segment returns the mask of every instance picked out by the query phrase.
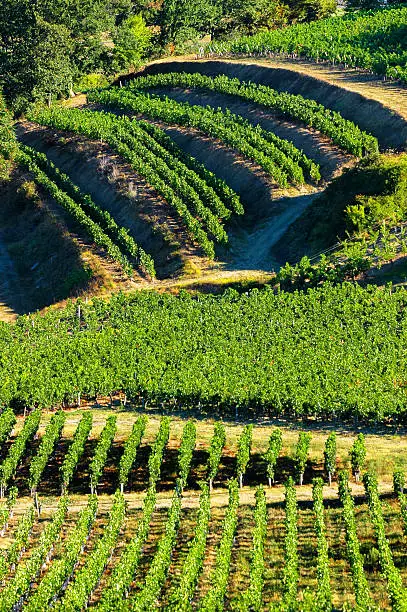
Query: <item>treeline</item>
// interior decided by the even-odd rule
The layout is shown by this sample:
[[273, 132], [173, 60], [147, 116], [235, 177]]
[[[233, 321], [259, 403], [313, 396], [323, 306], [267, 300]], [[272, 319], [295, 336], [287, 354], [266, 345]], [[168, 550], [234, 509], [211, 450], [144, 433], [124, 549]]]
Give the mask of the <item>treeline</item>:
[[72, 91], [86, 89], [106, 84], [114, 74], [138, 69], [145, 58], [199, 47], [206, 36], [217, 37], [254, 33], [259, 29], [270, 29], [290, 23], [313, 20], [332, 14], [336, 8], [336, 0], [291, 0], [287, 2], [262, 0], [164, 0], [154, 3], [148, 0], [19, 0], [3, 0], [0, 7], [0, 86], [15, 109], [21, 112], [30, 101], [68, 96]]
[[15, 325], [0, 324], [1, 383], [0, 388], [0, 403], [43, 407], [78, 402], [82, 396], [94, 397], [122, 390], [131, 399], [145, 406], [149, 402], [169, 403], [172, 407], [224, 413], [243, 409], [257, 413], [294, 416], [313, 415], [324, 418], [357, 416], [370, 421], [392, 420], [405, 422], [407, 368], [405, 359], [407, 298], [405, 290], [393, 292], [372, 287], [365, 289], [350, 284], [334, 287], [327, 285], [304, 293], [275, 293], [271, 290], [255, 290], [241, 295], [230, 289], [220, 297], [208, 295], [194, 298], [184, 292], [178, 297], [150, 292], [114, 296], [109, 303], [96, 298], [91, 305], [79, 302], [70, 304], [64, 309], [47, 313], [20, 317]]

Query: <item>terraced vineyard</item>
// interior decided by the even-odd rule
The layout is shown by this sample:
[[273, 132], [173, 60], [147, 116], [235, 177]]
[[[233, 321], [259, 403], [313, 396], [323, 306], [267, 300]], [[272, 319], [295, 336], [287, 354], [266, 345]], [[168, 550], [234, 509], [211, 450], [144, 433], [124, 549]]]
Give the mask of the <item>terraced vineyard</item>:
[[[122, 269], [127, 278], [137, 282], [174, 277], [175, 266], [198, 273], [243, 268], [272, 270], [285, 263], [274, 246], [284, 242], [288, 228], [319, 204], [318, 195], [345, 166], [354, 166], [358, 159], [376, 157], [381, 143], [378, 139], [339, 112], [301, 95], [282, 91], [268, 86], [223, 75], [211, 76], [194, 71], [157, 73], [158, 64], [151, 73], [134, 79], [127, 86], [89, 92], [86, 106], [59, 105], [32, 110], [17, 130], [22, 144], [18, 158], [21, 166], [30, 172], [39, 188], [53, 198], [62, 209], [67, 225], [77, 228]], [[155, 211], [137, 213], [126, 204], [127, 216], [117, 205], [99, 196], [106, 183], [99, 178], [95, 182], [76, 165], [82, 159], [78, 149], [87, 147], [93, 157], [102, 142], [106, 156], [120, 159], [123, 187], [133, 171], [155, 199]], [[343, 217], [322, 246], [345, 234], [348, 221]], [[321, 274], [329, 278], [336, 263], [335, 256]], [[67, 145], [69, 149], [69, 164], [62, 154]], [[359, 270], [370, 266], [365, 257]], [[338, 274], [343, 279], [350, 273], [345, 269]], [[93, 184], [91, 194], [86, 191], [90, 179]], [[266, 224], [263, 231], [257, 232], [258, 223]], [[118, 186], [117, 179], [108, 178], [110, 182]]]
[[[188, 421], [101, 409], [45, 413], [39, 423], [38, 412], [17, 420], [10, 435], [9, 411], [3, 412], [0, 428], [8, 438], [1, 451], [0, 464], [3, 498], [0, 502], [0, 608], [6, 612], [22, 607], [31, 610], [59, 609], [82, 610], [89, 606], [102, 610], [126, 609], [211, 610], [217, 609], [284, 610], [313, 609], [315, 591], [321, 610], [339, 609], [356, 601], [386, 609], [403, 606], [406, 575], [404, 546], [405, 502], [402, 491], [406, 463], [390, 451], [391, 441], [375, 435], [337, 434], [331, 464], [327, 460], [333, 437], [316, 428], [303, 432], [286, 427], [241, 425]], [[13, 481], [4, 479], [13, 456]], [[363, 483], [355, 483], [355, 465], [363, 474]], [[379, 470], [381, 499], [372, 472]], [[327, 483], [327, 468], [331, 465], [333, 484]], [[35, 492], [26, 474], [35, 475]], [[270, 453], [277, 439], [281, 440], [275, 453]], [[392, 470], [397, 465], [393, 493]], [[399, 438], [400, 449], [405, 446], [405, 438]], [[274, 482], [267, 483], [271, 468]]]

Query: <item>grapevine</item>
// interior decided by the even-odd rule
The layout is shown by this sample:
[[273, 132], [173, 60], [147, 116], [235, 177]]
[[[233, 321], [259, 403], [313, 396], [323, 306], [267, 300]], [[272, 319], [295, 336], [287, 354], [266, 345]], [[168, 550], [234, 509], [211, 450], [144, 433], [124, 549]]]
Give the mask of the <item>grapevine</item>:
[[303, 432], [300, 432], [298, 440], [296, 447], [295, 456], [296, 470], [300, 485], [304, 484], [303, 483], [303, 479], [306, 466], [311, 438], [311, 434]]
[[114, 496], [113, 503], [109, 516], [108, 522], [103, 532], [103, 534], [98, 540], [95, 547], [86, 557], [85, 561], [68, 586], [62, 597], [55, 607], [62, 612], [80, 612], [86, 605], [103, 572], [118, 538], [124, 522], [126, 504], [123, 495], [117, 491]]
[[239, 491], [237, 481], [231, 480], [229, 484], [229, 502], [225, 517], [222, 526], [222, 536], [216, 554], [215, 564], [210, 576], [210, 580], [211, 588], [202, 600], [198, 609], [204, 612], [221, 612], [223, 609], [223, 604], [229, 577], [231, 557], [237, 525], [239, 501]]
[[37, 453], [31, 462], [29, 472], [29, 484], [31, 491], [32, 496], [37, 488], [42, 474], [59, 438], [66, 419], [66, 415], [61, 409], [52, 416], [50, 421], [41, 440]]
[[221, 460], [222, 454], [223, 449], [226, 442], [226, 437], [225, 428], [223, 424], [219, 422], [215, 423], [214, 432], [211, 442], [209, 453], [208, 464], [208, 475], [210, 488], [212, 491], [213, 481], [216, 476], [218, 472], [219, 466]]
[[24, 145], [20, 145], [20, 149], [33, 160], [33, 161], [56, 185], [60, 190], [64, 192], [81, 207], [86, 215], [100, 227], [122, 252], [136, 260], [138, 264], [151, 278], [155, 278], [155, 274], [154, 262], [151, 256], [146, 253], [142, 248], [138, 246], [125, 228], [118, 226], [114, 219], [108, 211], [101, 208], [95, 203], [89, 195], [83, 194], [77, 186], [48, 159], [46, 155], [38, 152]]
[[197, 582], [202, 569], [205, 555], [206, 544], [209, 527], [209, 522], [211, 514], [209, 488], [204, 482], [201, 486], [202, 490], [200, 496], [198, 517], [193, 539], [181, 571], [180, 581], [176, 589], [170, 598], [170, 601], [167, 607], [168, 612], [192, 612], [192, 602]]
[[181, 495], [181, 482], [174, 493], [171, 506], [168, 513], [165, 528], [165, 532], [158, 545], [158, 548], [149, 568], [145, 581], [140, 591], [130, 602], [130, 609], [139, 612], [149, 612], [155, 605], [166, 579], [171, 561], [172, 552], [175, 544], [181, 513], [182, 498]]
[[5, 491], [10, 479], [13, 477], [26, 449], [27, 443], [33, 438], [37, 431], [40, 421], [41, 415], [41, 411], [37, 409], [28, 415], [25, 421], [22, 429], [10, 448], [6, 457], [0, 466], [0, 497], [3, 497]]
[[148, 418], [144, 415], [138, 418], [134, 425], [131, 433], [125, 444], [123, 454], [120, 460], [119, 467], [119, 480], [121, 491], [123, 494], [124, 488], [128, 481], [131, 469], [135, 462], [138, 448], [139, 448], [147, 423]]
[[178, 456], [179, 476], [182, 488], [185, 487], [189, 473], [194, 449], [196, 441], [196, 424], [192, 421], [188, 421], [184, 428]]
[[73, 574], [80, 555], [89, 536], [90, 531], [95, 520], [98, 504], [96, 496], [90, 496], [86, 507], [80, 514], [75, 527], [65, 540], [62, 557], [54, 561], [41, 581], [35, 593], [31, 596], [25, 609], [28, 612], [36, 612], [39, 610], [45, 610], [58, 596]]
[[0, 600], [0, 612], [9, 612], [15, 606], [22, 603], [41, 570], [42, 566], [46, 560], [52, 553], [52, 549], [59, 537], [62, 526], [67, 512], [68, 502], [68, 497], [61, 497], [56, 510], [50, 522], [41, 533], [38, 543], [32, 551], [30, 556], [25, 564], [19, 564], [15, 574], [3, 590]]
[[332, 483], [332, 478], [335, 473], [336, 469], [336, 451], [337, 453], [336, 444], [336, 432], [331, 432], [328, 437], [325, 444], [324, 455], [324, 465], [325, 471], [328, 476], [329, 483], [330, 487]]
[[377, 139], [363, 131], [352, 122], [343, 118], [338, 112], [332, 111], [313, 100], [307, 99], [302, 96], [278, 91], [267, 86], [249, 82], [241, 82], [236, 78], [229, 78], [225, 75], [219, 75], [214, 78], [197, 73], [167, 73], [135, 78], [130, 85], [131, 89], [139, 90], [150, 89], [156, 87], [170, 87], [197, 88], [216, 92], [242, 98], [248, 102], [254, 102], [271, 109], [281, 115], [315, 128], [332, 139], [334, 143], [350, 153], [359, 157], [379, 152]]
[[291, 476], [285, 484], [285, 527], [286, 531], [284, 549], [283, 599], [284, 604], [289, 610], [293, 608], [297, 599], [297, 591], [299, 578], [298, 557], [298, 536], [297, 517], [298, 513], [296, 495], [294, 483]]
[[1, 412], [0, 417], [0, 448], [4, 444], [9, 436], [10, 436], [16, 422], [16, 418], [13, 410], [9, 406]]
[[352, 446], [350, 450], [350, 456], [351, 460], [352, 470], [354, 474], [356, 482], [359, 482], [361, 470], [362, 470], [365, 464], [366, 458], [366, 453], [365, 440], [364, 436], [361, 432], [357, 437]]
[[91, 412], [86, 412], [83, 415], [75, 431], [72, 442], [65, 457], [60, 469], [61, 473], [62, 487], [62, 495], [67, 491], [77, 465], [84, 451], [85, 445], [90, 433], [92, 426], [93, 417]]
[[34, 523], [35, 517], [35, 510], [34, 506], [29, 506], [24, 515], [20, 518], [14, 538], [14, 540], [10, 547], [0, 554], [0, 581], [2, 581], [9, 571], [11, 569], [15, 567], [24, 551], [29, 541]]
[[387, 581], [387, 590], [392, 607], [396, 612], [405, 612], [407, 609], [407, 594], [404, 589], [401, 575], [399, 570], [394, 564], [393, 556], [390, 547], [385, 531], [385, 524], [378, 489], [376, 476], [368, 472], [363, 475], [363, 481], [368, 500], [370, 516], [373, 524], [379, 552], [379, 557], [381, 569], [383, 575]]
[[[319, 167], [296, 149], [293, 145], [276, 137], [258, 126], [254, 127], [247, 121], [241, 117], [228, 112], [224, 113], [220, 110], [177, 102], [168, 98], [162, 100], [158, 97], [128, 90], [105, 90], [89, 94], [89, 100], [142, 114], [151, 119], [158, 119], [166, 123], [182, 125], [193, 127], [214, 138], [218, 138], [227, 145], [236, 149], [253, 161], [257, 163], [282, 187], [288, 186], [289, 181], [300, 184], [304, 182], [303, 167], [309, 169], [309, 174], [316, 180], [320, 179]], [[286, 154], [283, 150], [290, 149], [291, 155]]]
[[112, 445], [117, 429], [116, 420], [116, 416], [110, 415], [107, 419], [105, 426], [101, 433], [89, 468], [90, 474], [90, 482], [91, 494], [96, 493], [97, 489], [107, 458], [108, 453]]
[[363, 559], [360, 550], [360, 546], [357, 534], [357, 529], [354, 510], [354, 502], [350, 492], [347, 472], [341, 471], [338, 478], [339, 486], [339, 494], [343, 509], [343, 517], [345, 525], [345, 534], [347, 554], [351, 570], [353, 583], [355, 592], [356, 604], [361, 612], [373, 610], [374, 608], [363, 566]]
[[256, 504], [254, 514], [255, 527], [253, 537], [253, 546], [250, 569], [250, 583], [249, 588], [243, 593], [242, 604], [243, 610], [258, 612], [262, 611], [262, 598], [264, 582], [265, 561], [264, 554], [264, 545], [267, 529], [267, 510], [265, 494], [262, 484], [256, 491]]
[[243, 477], [245, 473], [250, 460], [251, 447], [252, 443], [252, 438], [253, 426], [254, 425], [250, 424], [245, 426], [241, 435], [238, 442], [237, 465], [237, 476], [239, 480], [240, 489], [243, 485]]
[[324, 517], [323, 488], [323, 483], [322, 479], [318, 478], [313, 480], [313, 497], [315, 517], [315, 529], [317, 537], [317, 580], [318, 586], [315, 601], [318, 610], [322, 612], [331, 612], [332, 608], [332, 597], [330, 584], [329, 567], [329, 558], [328, 547]]
[[267, 474], [269, 485], [270, 487], [272, 482], [274, 483], [275, 477], [275, 469], [278, 457], [281, 451], [282, 447], [282, 433], [280, 429], [276, 428], [272, 433], [269, 440], [269, 445], [267, 450], [264, 456], [267, 466]]

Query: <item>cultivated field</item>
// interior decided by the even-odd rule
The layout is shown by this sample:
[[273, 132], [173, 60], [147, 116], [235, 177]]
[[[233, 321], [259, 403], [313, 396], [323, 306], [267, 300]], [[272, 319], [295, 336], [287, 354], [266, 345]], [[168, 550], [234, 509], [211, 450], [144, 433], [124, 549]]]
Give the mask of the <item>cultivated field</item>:
[[[227, 530], [224, 521], [228, 513], [228, 485], [238, 476], [244, 424], [225, 422], [226, 438], [214, 470], [210, 472], [211, 442], [216, 421], [196, 420], [196, 429], [182, 417], [173, 416], [167, 431], [168, 423], [151, 412], [141, 436], [129, 438], [139, 413], [118, 407], [111, 409], [100, 404], [85, 410], [68, 410], [45, 453], [43, 440], [52, 438], [50, 425], [60, 413], [44, 413], [36, 435], [33, 429], [8, 486], [18, 486], [19, 495], [0, 540], [6, 563], [0, 569], [3, 584], [1, 609], [10, 610], [12, 602], [26, 602], [22, 609], [45, 609], [47, 601], [62, 609], [82, 609], [85, 604], [104, 610], [120, 605], [127, 609], [144, 609], [142, 601], [156, 602], [160, 609], [174, 609], [180, 586], [189, 570], [187, 557], [202, 517], [197, 512], [203, 500], [199, 485], [213, 476], [207, 534], [204, 538], [202, 565], [196, 560], [196, 574], [189, 591], [192, 609], [207, 609], [209, 592], [216, 586], [215, 562], [222, 539], [225, 553]], [[328, 569], [334, 607], [340, 609], [345, 602], [354, 605], [355, 593], [345, 540], [347, 527], [342, 502], [338, 498], [337, 471], [330, 487], [324, 468], [324, 449], [327, 437], [334, 429], [311, 423], [295, 426], [265, 421], [254, 426], [248, 465], [244, 465], [243, 488], [238, 490], [237, 522], [232, 534], [230, 563], [225, 566], [225, 609], [243, 609], [242, 595], [254, 580], [255, 571], [251, 564], [254, 536], [261, 519], [255, 513], [255, 493], [259, 486], [264, 485], [266, 506], [264, 544], [261, 560], [265, 567], [260, 609], [268, 609], [286, 599], [287, 563], [287, 509], [283, 484], [290, 476], [298, 480], [296, 448], [300, 432], [309, 432], [312, 436], [307, 458], [303, 485], [295, 487], [298, 506], [298, 575], [294, 572], [295, 598], [307, 602], [307, 588], [314, 594], [319, 584], [316, 571], [318, 556], [312, 488], [312, 478], [324, 478], [324, 516], [328, 549]], [[366, 430], [367, 470], [377, 472], [387, 537], [395, 564], [404, 582], [407, 578], [403, 516], [399, 500], [393, 493], [392, 472], [406, 467], [406, 439], [402, 432], [377, 433]], [[390, 609], [388, 584], [380, 569], [380, 550], [366, 501], [364, 487], [351, 476], [350, 484], [355, 503], [356, 528], [369, 591], [374, 602], [382, 609]], [[61, 490], [74, 439], [79, 440], [78, 424], [89, 416], [94, 418], [65, 488], [69, 497], [68, 506], [51, 540], [41, 540], [59, 516], [54, 514], [61, 505]], [[351, 471], [349, 452], [355, 440], [355, 431], [338, 430], [336, 470]], [[281, 425], [282, 447], [278, 454], [273, 485], [268, 486], [266, 453], [270, 436]], [[73, 546], [81, 522], [79, 518], [88, 506], [91, 481], [97, 489], [97, 511], [82, 534], [84, 548]], [[30, 497], [30, 487], [38, 458], [46, 453], [43, 469], [31, 491], [42, 511], [31, 516], [32, 528], [24, 535], [23, 523], [33, 501]], [[113, 494], [122, 480], [126, 510], [119, 516], [117, 529], [111, 534]], [[24, 427], [24, 419], [19, 417], [12, 436], [1, 450], [2, 470]], [[184, 478], [180, 509], [171, 536], [169, 517], [180, 478]], [[130, 462], [125, 477], [123, 457], [126, 448]], [[95, 481], [95, 457], [100, 457], [101, 466]], [[154, 501], [151, 509], [145, 501], [154, 489]], [[149, 513], [145, 534], [140, 518]], [[112, 417], [115, 421], [115, 430], [106, 436]], [[171, 554], [168, 558], [163, 551], [166, 537]], [[10, 551], [16, 551], [17, 559], [9, 566]], [[158, 457], [156, 476], [151, 458]], [[160, 554], [162, 575], [155, 567]], [[132, 570], [126, 579], [126, 562]]]

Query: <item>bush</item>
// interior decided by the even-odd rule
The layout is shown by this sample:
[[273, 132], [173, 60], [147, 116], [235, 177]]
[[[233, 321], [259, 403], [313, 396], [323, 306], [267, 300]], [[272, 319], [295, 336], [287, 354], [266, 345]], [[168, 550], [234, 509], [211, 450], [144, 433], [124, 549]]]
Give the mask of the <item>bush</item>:
[[84, 75], [75, 83], [74, 88], [74, 92], [81, 92], [85, 93], [93, 89], [102, 88], [108, 86], [109, 82], [107, 78], [104, 74], [96, 73], [92, 73], [90, 74]]

